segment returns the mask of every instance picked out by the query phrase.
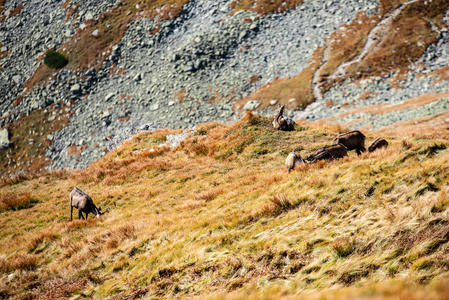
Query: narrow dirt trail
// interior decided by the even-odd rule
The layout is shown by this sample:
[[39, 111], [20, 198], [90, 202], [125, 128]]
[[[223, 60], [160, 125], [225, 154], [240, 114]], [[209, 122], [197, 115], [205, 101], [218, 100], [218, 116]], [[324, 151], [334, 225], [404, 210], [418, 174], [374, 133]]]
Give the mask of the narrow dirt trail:
[[315, 98], [316, 101], [321, 100], [322, 100], [323, 96], [321, 91], [321, 87], [325, 81], [321, 81], [321, 78], [319, 74], [320, 74], [322, 69], [326, 66], [328, 60], [330, 49], [329, 43], [323, 53], [323, 55], [321, 67], [318, 68], [314, 74], [312, 82], [313, 88], [313, 94]]
[[[385, 16], [383, 20], [378, 23], [368, 34], [366, 43], [361, 53], [351, 61], [345, 62], [338, 66], [335, 72], [328, 79], [333, 79], [347, 75], [346, 74], [346, 69], [353, 64], [358, 63], [367, 57], [382, 41], [387, 34], [393, 19], [397, 17], [407, 5], [417, 2], [418, 0], [412, 0], [402, 4], [396, 9]], [[312, 83], [313, 87], [313, 93], [316, 101], [323, 100], [323, 95], [321, 91], [321, 87], [325, 81], [320, 76], [321, 71], [326, 65], [329, 56], [330, 46], [328, 45], [324, 52], [321, 67], [315, 72]]]
[[392, 20], [397, 17], [406, 6], [418, 1], [420, 0], [412, 0], [407, 2], [400, 5], [397, 9], [390, 13], [369, 32], [367, 39], [367, 41], [361, 54], [352, 60], [341, 64], [333, 75], [330, 76], [330, 78], [334, 79], [338, 77], [344, 76], [348, 67], [353, 64], [358, 63], [364, 59], [381, 43], [383, 39], [387, 34], [392, 23]]

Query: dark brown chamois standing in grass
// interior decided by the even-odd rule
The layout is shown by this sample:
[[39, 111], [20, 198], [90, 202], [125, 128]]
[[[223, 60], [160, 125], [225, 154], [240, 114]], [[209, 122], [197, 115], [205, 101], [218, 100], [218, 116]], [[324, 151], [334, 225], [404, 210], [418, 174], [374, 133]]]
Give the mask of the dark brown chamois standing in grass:
[[295, 122], [290, 118], [284, 118], [283, 113], [285, 107], [286, 106], [282, 105], [278, 113], [275, 117], [272, 123], [273, 127], [278, 130], [286, 131], [290, 131], [294, 130], [294, 128]]
[[361, 153], [366, 151], [365, 146], [365, 141], [366, 137], [360, 131], [356, 130], [343, 134], [339, 135], [338, 137], [334, 139], [333, 144], [339, 144], [339, 143], [343, 145], [347, 148], [348, 152], [355, 149], [357, 154], [360, 155]]
[[315, 162], [318, 160], [331, 160], [348, 156], [347, 152], [347, 148], [344, 145], [340, 144], [336, 144], [334, 145], [322, 147], [317, 149], [314, 153], [307, 157], [305, 159], [306, 162]]
[[[71, 215], [71, 220], [73, 220], [72, 216], [74, 207], [78, 209], [79, 213], [79, 219], [83, 219], [87, 219], [89, 213], [94, 214], [98, 218], [109, 210], [109, 209], [104, 212], [101, 212], [101, 207], [97, 208], [93, 202], [92, 198], [86, 194], [76, 187], [70, 192]], [[86, 218], [82, 215], [83, 211], [86, 215]]]
[[287, 157], [286, 160], [286, 167], [288, 171], [289, 172], [294, 169], [294, 167], [301, 164], [305, 162], [298, 153], [297, 155], [294, 149]]
[[388, 142], [384, 139], [382, 138], [378, 138], [372, 142], [368, 147], [368, 152], [372, 152], [378, 149], [382, 148], [386, 148], [388, 146]]

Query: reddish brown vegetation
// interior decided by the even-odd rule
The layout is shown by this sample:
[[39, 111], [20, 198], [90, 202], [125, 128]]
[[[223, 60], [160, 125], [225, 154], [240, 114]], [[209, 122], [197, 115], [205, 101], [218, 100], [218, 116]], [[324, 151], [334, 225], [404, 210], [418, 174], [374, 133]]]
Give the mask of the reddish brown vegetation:
[[366, 99], [370, 97], [370, 95], [376, 95], [379, 93], [377, 92], [373, 92], [368, 90], [364, 92], [359, 96], [358, 100], [362, 100]]
[[127, 116], [120, 118], [119, 119], [120, 122], [125, 122], [130, 120], [130, 118], [127, 114]]
[[184, 102], [187, 98], [187, 91], [183, 89], [179, 91], [174, 94], [174, 99], [178, 101], [178, 103], [180, 103]]
[[[23, 8], [23, 4], [21, 2], [19, 5], [12, 10], [10, 12], [9, 17], [13, 17], [19, 14]], [[6, 1], [7, 0], [0, 0], [0, 12], [1, 14], [4, 9], [4, 5]], [[4, 22], [6, 18], [6, 16], [4, 15], [0, 17], [0, 22]]]
[[[45, 161], [45, 149], [50, 145], [51, 141], [47, 139], [47, 134], [51, 132], [56, 132], [62, 129], [68, 122], [69, 114], [63, 110], [68, 106], [63, 106], [57, 110], [53, 105], [45, 112], [41, 109], [35, 111], [26, 116], [22, 116], [17, 120], [7, 125], [6, 127], [12, 135], [11, 140], [14, 144], [14, 147], [0, 152], [0, 175], [2, 176], [20, 171], [30, 174], [34, 174], [42, 172], [45, 166], [49, 164], [50, 160]], [[62, 113], [52, 121], [47, 121], [54, 111]]]
[[[4, 52], [0, 51], [0, 59], [2, 59], [8, 55], [11, 51], [12, 50], [9, 50]], [[3, 46], [3, 45], [0, 41], [0, 48], [4, 47]], [[2, 70], [2, 68], [0, 65], [0, 70]]]
[[15, 107], [19, 105], [23, 99], [23, 96], [22, 95], [18, 95], [13, 104], [13, 107]]
[[67, 149], [68, 155], [73, 156], [80, 156], [83, 150], [89, 147], [86, 145], [78, 147], [76, 145], [72, 145]]
[[68, 11], [66, 15], [66, 22], [75, 14], [80, 6], [80, 4], [79, 3], [74, 6], [68, 8]]
[[259, 79], [259, 75], [255, 75], [253, 76], [249, 79], [249, 83], [253, 83], [258, 81]]

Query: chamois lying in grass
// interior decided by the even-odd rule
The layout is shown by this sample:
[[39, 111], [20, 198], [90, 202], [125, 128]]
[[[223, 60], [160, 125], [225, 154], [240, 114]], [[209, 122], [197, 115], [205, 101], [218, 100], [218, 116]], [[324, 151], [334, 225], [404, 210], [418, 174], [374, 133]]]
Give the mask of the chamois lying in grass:
[[372, 152], [378, 149], [382, 148], [386, 148], [388, 146], [388, 142], [384, 139], [382, 138], [378, 138], [372, 142], [368, 147], [368, 152]]
[[294, 128], [295, 122], [290, 118], [284, 118], [283, 113], [285, 107], [286, 106], [282, 105], [278, 113], [275, 117], [272, 123], [273, 127], [278, 130], [286, 131], [290, 131], [294, 130]]
[[333, 144], [340, 144], [344, 145], [347, 149], [348, 151], [353, 150], [355, 149], [357, 154], [360, 155], [361, 153], [366, 151], [365, 146], [365, 139], [366, 137], [360, 131], [356, 130], [343, 134], [339, 135], [336, 139], [335, 137]]
[[92, 198], [86, 194], [76, 187], [70, 192], [71, 215], [71, 220], [73, 220], [72, 216], [74, 207], [78, 209], [79, 213], [79, 219], [85, 219], [82, 213], [84, 212], [86, 215], [86, 220], [89, 213], [95, 214], [97, 218], [110, 210], [108, 209], [102, 213], [101, 208], [97, 208], [93, 202]]
[[343, 158], [344, 156], [348, 156], [347, 152], [347, 148], [342, 144], [334, 144], [334, 145], [322, 147], [317, 149], [314, 153], [309, 156], [305, 158], [305, 161], [310, 162], [315, 162], [318, 160], [331, 160], [339, 158]]

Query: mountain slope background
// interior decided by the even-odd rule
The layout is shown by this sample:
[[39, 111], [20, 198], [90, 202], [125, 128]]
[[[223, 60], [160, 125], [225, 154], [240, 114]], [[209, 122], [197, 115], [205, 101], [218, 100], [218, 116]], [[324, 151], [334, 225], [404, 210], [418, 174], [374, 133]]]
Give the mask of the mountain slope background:
[[[401, 127], [405, 122], [422, 124], [426, 127], [446, 128], [447, 115], [448, 9], [448, 1], [299, 1], [171, 1], [1, 1], [0, 40], [1, 44], [0, 125], [8, 130], [15, 147], [0, 153], [4, 176], [38, 172], [46, 168], [83, 168], [108, 152], [108, 143], [123, 130], [149, 123], [171, 128], [190, 128], [199, 123], [213, 121], [234, 122], [242, 117], [245, 109], [269, 115], [275, 111], [279, 102], [287, 105], [289, 115], [295, 119], [317, 120], [330, 118], [351, 128], [382, 129], [386, 127]], [[66, 55], [70, 63], [61, 70], [49, 70], [43, 63], [43, 57], [48, 50], [57, 50]]]
[[[4, 1], [0, 1], [0, 104], [2, 129], [6, 129], [14, 146], [0, 151], [0, 298], [26, 299], [89, 298], [101, 299], [208, 298], [227, 299], [266, 298], [394, 298], [445, 299], [447, 295], [449, 229], [448, 224], [448, 79], [447, 75], [449, 2], [441, 0], [425, 1], [251, 1], [73, 1]], [[303, 157], [332, 142], [335, 136], [351, 129], [360, 129], [367, 135], [367, 144], [381, 135], [389, 141], [389, 148], [333, 161], [302, 165], [289, 174], [283, 165], [292, 148]], [[97, 205], [111, 210], [99, 219], [70, 221], [69, 192], [76, 186], [91, 195]], [[298, 121], [293, 132], [274, 131], [270, 115], [277, 111], [279, 103], [287, 106], [287, 115]], [[68, 57], [68, 65], [59, 70], [48, 69], [42, 62], [46, 52], [55, 49]]]

